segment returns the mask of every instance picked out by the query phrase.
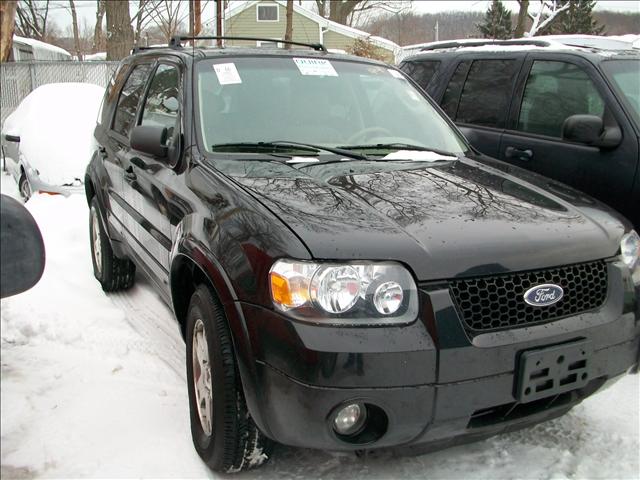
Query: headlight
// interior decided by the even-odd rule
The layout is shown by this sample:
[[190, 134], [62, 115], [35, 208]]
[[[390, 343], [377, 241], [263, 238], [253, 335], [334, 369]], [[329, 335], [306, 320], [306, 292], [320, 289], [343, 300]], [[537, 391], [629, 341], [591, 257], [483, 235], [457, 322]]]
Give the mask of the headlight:
[[271, 297], [275, 307], [293, 317], [309, 321], [320, 321], [341, 324], [354, 324], [407, 323], [412, 321], [417, 317], [418, 309], [417, 289], [413, 278], [406, 268], [394, 262], [375, 262], [339, 264], [306, 262], [291, 260], [278, 260], [270, 270]]
[[640, 236], [633, 230], [622, 237], [620, 249], [621, 249], [621, 260], [633, 271], [638, 264], [640, 259]]

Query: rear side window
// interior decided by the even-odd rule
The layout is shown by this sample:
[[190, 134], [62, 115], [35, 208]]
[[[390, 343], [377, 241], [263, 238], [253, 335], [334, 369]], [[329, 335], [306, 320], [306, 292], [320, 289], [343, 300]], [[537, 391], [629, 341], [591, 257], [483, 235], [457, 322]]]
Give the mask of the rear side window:
[[417, 61], [415, 62], [407, 62], [402, 66], [402, 70], [415, 80], [422, 88], [426, 90], [428, 85], [436, 72], [440, 64], [440, 61]]
[[511, 97], [513, 84], [517, 71], [517, 61], [510, 59], [503, 60], [476, 60], [472, 64], [462, 91], [455, 118], [456, 122], [496, 128], [504, 128]]
[[578, 114], [588, 114], [602, 117], [604, 112], [604, 102], [587, 74], [579, 67], [571, 63], [556, 61], [534, 61], [526, 85], [520, 110], [517, 129], [526, 132], [555, 137], [561, 137], [563, 122], [570, 116]]
[[112, 128], [114, 131], [124, 136], [128, 137], [131, 130], [135, 122], [135, 118], [138, 104], [141, 96], [142, 96], [151, 65], [147, 64], [142, 64], [135, 67], [129, 76], [122, 89], [118, 102]]
[[470, 61], [466, 61], [460, 63], [457, 67], [448, 84], [441, 102], [441, 107], [449, 117], [455, 120], [458, 104], [464, 83], [468, 73], [470, 65]]
[[144, 125], [165, 127], [169, 130], [168, 135], [171, 136], [176, 125], [178, 117], [179, 105], [179, 95], [180, 75], [178, 67], [162, 64], [158, 67], [151, 82], [144, 107], [141, 124]]

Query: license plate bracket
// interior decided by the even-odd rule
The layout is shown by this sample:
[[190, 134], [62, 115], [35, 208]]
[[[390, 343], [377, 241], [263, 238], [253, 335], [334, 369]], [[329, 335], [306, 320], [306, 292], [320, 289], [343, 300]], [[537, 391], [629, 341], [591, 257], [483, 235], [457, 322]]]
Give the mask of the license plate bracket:
[[520, 403], [526, 403], [556, 395], [584, 387], [591, 379], [591, 362], [593, 347], [590, 341], [584, 340], [576, 342], [522, 352], [519, 361], [519, 372], [516, 390], [516, 397]]

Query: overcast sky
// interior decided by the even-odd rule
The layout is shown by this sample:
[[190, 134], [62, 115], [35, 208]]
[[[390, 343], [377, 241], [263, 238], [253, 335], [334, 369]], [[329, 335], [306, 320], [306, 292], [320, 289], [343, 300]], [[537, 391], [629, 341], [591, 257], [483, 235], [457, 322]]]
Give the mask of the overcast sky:
[[[451, 1], [429, 0], [413, 0], [413, 11], [424, 13], [432, 13], [444, 11], [467, 11], [472, 10], [485, 11], [491, 2], [483, 0], [474, 0], [470, 1], [464, 0]], [[50, 3], [50, 16], [63, 31], [71, 24], [71, 15], [68, 9], [68, 1], [57, 0]], [[599, 0], [596, 5], [596, 10], [608, 10], [640, 13], [640, 1], [636, 0], [623, 1], [619, 0]], [[80, 23], [86, 21], [89, 26], [93, 27], [95, 20], [96, 4], [95, 0], [75, 0], [76, 7]], [[205, 22], [214, 16], [214, 1], [208, 1], [205, 6], [203, 12], [203, 21]], [[518, 11], [518, 1], [504, 1], [505, 5], [514, 13]], [[529, 7], [535, 12], [537, 2], [532, 1]], [[132, 6], [132, 14], [135, 12]]]

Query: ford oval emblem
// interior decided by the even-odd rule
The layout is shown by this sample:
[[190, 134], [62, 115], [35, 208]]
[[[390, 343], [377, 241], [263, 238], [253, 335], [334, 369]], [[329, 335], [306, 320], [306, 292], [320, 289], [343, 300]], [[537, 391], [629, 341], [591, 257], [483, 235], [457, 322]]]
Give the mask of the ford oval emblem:
[[553, 284], [541, 284], [533, 287], [527, 290], [524, 295], [524, 299], [527, 304], [538, 307], [553, 305], [561, 300], [564, 294], [563, 290], [560, 286]]

